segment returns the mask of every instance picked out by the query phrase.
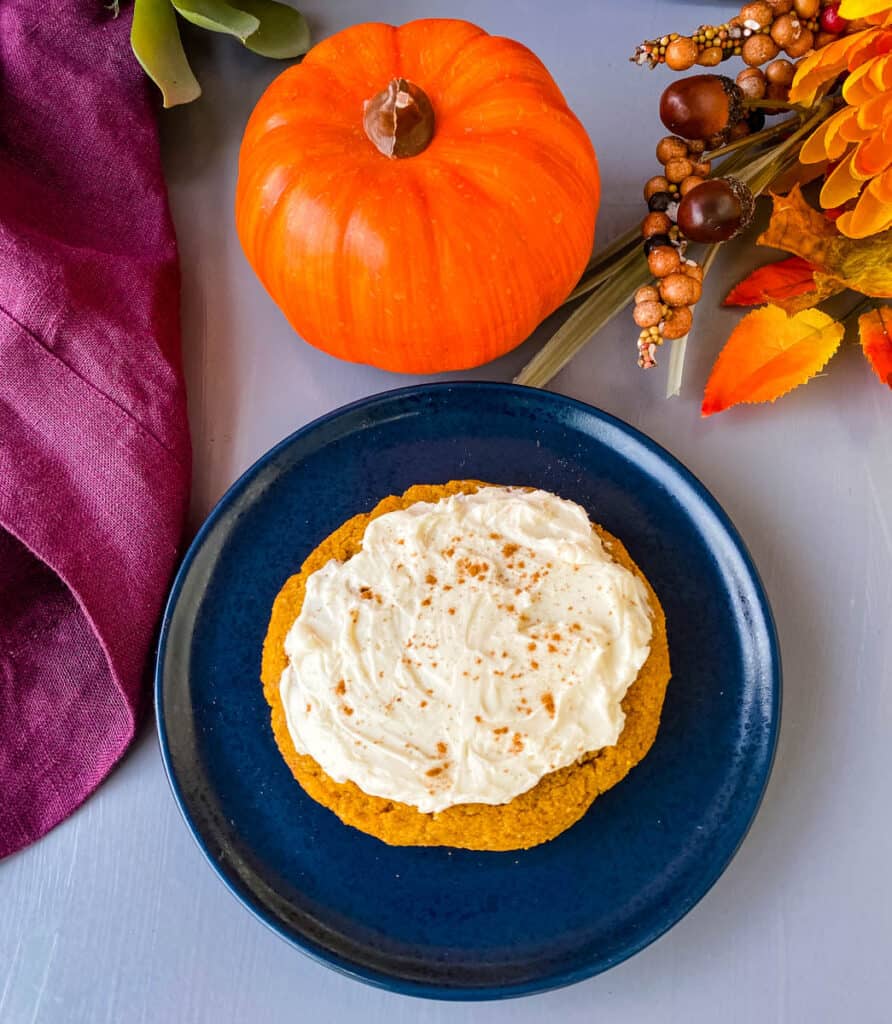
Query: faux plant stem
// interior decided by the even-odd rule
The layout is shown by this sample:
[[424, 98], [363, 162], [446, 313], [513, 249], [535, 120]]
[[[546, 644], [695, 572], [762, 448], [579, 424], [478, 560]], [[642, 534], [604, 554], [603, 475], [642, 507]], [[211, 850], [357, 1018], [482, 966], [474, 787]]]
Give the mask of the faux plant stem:
[[515, 379], [515, 383], [543, 388], [589, 340], [599, 330], [625, 308], [635, 290], [650, 281], [651, 275], [644, 255], [636, 250], [626, 270], [615, 275], [579, 306]]
[[794, 111], [804, 115], [808, 113], [808, 108], [798, 104], [791, 103], [787, 100], [775, 100], [763, 98], [756, 100], [744, 100], [743, 102], [746, 109], [753, 110], [760, 110], [781, 112], [786, 111]]
[[[682, 384], [688, 336], [687, 334], [680, 338], [673, 340], [671, 347], [667, 379], [666, 394], [667, 398], [679, 396]], [[707, 250], [701, 265], [704, 282], [718, 252], [720, 244], [713, 244]]]
[[[624, 254], [619, 260], [614, 260], [606, 253], [583, 278], [566, 299], [564, 305], [573, 301], [589, 293], [598, 288], [605, 282], [619, 273], [633, 262], [637, 254], [637, 246]], [[640, 239], [640, 231], [636, 228], [626, 234], [633, 235], [632, 242], [637, 243]], [[617, 250], [619, 252], [629, 247], [630, 243]]]
[[803, 118], [801, 114], [791, 118], [787, 119], [777, 124], [736, 140], [705, 154], [710, 161], [745, 148], [748, 149], [772, 140], [784, 134], [802, 123]]
[[774, 149], [754, 161], [737, 175], [750, 188], [754, 195], [759, 195], [776, 177], [788, 154], [828, 116], [834, 107], [833, 100], [825, 99], [815, 108], [810, 117], [804, 120], [800, 127]]

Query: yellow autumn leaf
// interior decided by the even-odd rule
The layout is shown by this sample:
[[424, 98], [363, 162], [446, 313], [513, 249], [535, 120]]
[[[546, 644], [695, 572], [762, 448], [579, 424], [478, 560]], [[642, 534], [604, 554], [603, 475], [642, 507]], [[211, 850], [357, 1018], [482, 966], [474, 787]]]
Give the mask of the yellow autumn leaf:
[[790, 316], [777, 306], [768, 305], [750, 313], [741, 320], [732, 333], [715, 363], [706, 387], [701, 412], [706, 417], [737, 404], [773, 401], [809, 380], [822, 369], [837, 350], [844, 334], [844, 326], [817, 309], [807, 309]]
[[841, 0], [839, 11], [840, 16], [848, 20], [871, 17], [889, 11], [890, 5], [889, 0]]
[[864, 238], [850, 238], [843, 235], [825, 217], [806, 202], [797, 186], [786, 196], [773, 196], [774, 207], [768, 228], [757, 240], [758, 244], [781, 249], [807, 260], [816, 266], [815, 282], [820, 285], [824, 282], [837, 286], [836, 291], [846, 287], [871, 297], [892, 298], [892, 229]]

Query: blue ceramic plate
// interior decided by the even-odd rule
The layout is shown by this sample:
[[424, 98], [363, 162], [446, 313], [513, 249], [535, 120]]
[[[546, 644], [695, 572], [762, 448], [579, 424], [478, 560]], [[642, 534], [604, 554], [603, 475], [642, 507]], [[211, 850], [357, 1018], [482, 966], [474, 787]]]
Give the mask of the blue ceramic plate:
[[[732, 524], [711, 496], [674, 458], [635, 430], [598, 410], [551, 393], [502, 384], [460, 383], [406, 388], [357, 402], [312, 423], [268, 452], [228, 491], [195, 539], [175, 582], [163, 622], [157, 669], [157, 716], [163, 755], [176, 799], [204, 854], [234, 894], [267, 925], [309, 954], [362, 980], [408, 994], [457, 999], [509, 997], [572, 983], [613, 966], [651, 942], [683, 916], [720, 876], [751, 824], [769, 775], [778, 729], [781, 673], [771, 613], [754, 568]], [[526, 852], [480, 853], [440, 848], [392, 848], [351, 828], [304, 795], [277, 751], [257, 673], [271, 604], [283, 582], [330, 531], [384, 497], [419, 482], [444, 482], [456, 477], [543, 488], [583, 504], [593, 519], [621, 538], [652, 583], [666, 610], [673, 673], [655, 746], [626, 780], [597, 800], [583, 820], [553, 841]]]

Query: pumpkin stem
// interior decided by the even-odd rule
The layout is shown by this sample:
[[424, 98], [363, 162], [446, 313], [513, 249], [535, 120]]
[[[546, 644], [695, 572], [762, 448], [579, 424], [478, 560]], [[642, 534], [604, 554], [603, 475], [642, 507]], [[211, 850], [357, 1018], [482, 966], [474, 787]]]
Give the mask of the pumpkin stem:
[[422, 89], [403, 78], [394, 78], [383, 91], [365, 102], [364, 107], [363, 126], [369, 139], [383, 155], [389, 158], [404, 158], [418, 155], [427, 147], [433, 138], [435, 125], [434, 112], [429, 99]]

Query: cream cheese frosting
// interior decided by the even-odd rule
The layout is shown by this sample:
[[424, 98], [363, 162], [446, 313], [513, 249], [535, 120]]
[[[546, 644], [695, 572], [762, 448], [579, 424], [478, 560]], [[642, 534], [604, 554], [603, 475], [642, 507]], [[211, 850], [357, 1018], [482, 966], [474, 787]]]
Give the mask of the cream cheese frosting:
[[545, 491], [503, 487], [486, 488], [384, 514], [367, 524], [360, 551], [346, 562], [332, 561], [308, 577], [303, 605], [285, 640], [288, 663], [279, 683], [289, 731], [297, 752], [311, 755], [335, 782], [354, 781], [364, 792], [435, 812], [462, 803], [503, 804], [531, 788], [545, 775], [618, 740], [625, 720], [620, 703], [647, 658], [653, 630], [645, 585], [612, 558], [579, 505]]

